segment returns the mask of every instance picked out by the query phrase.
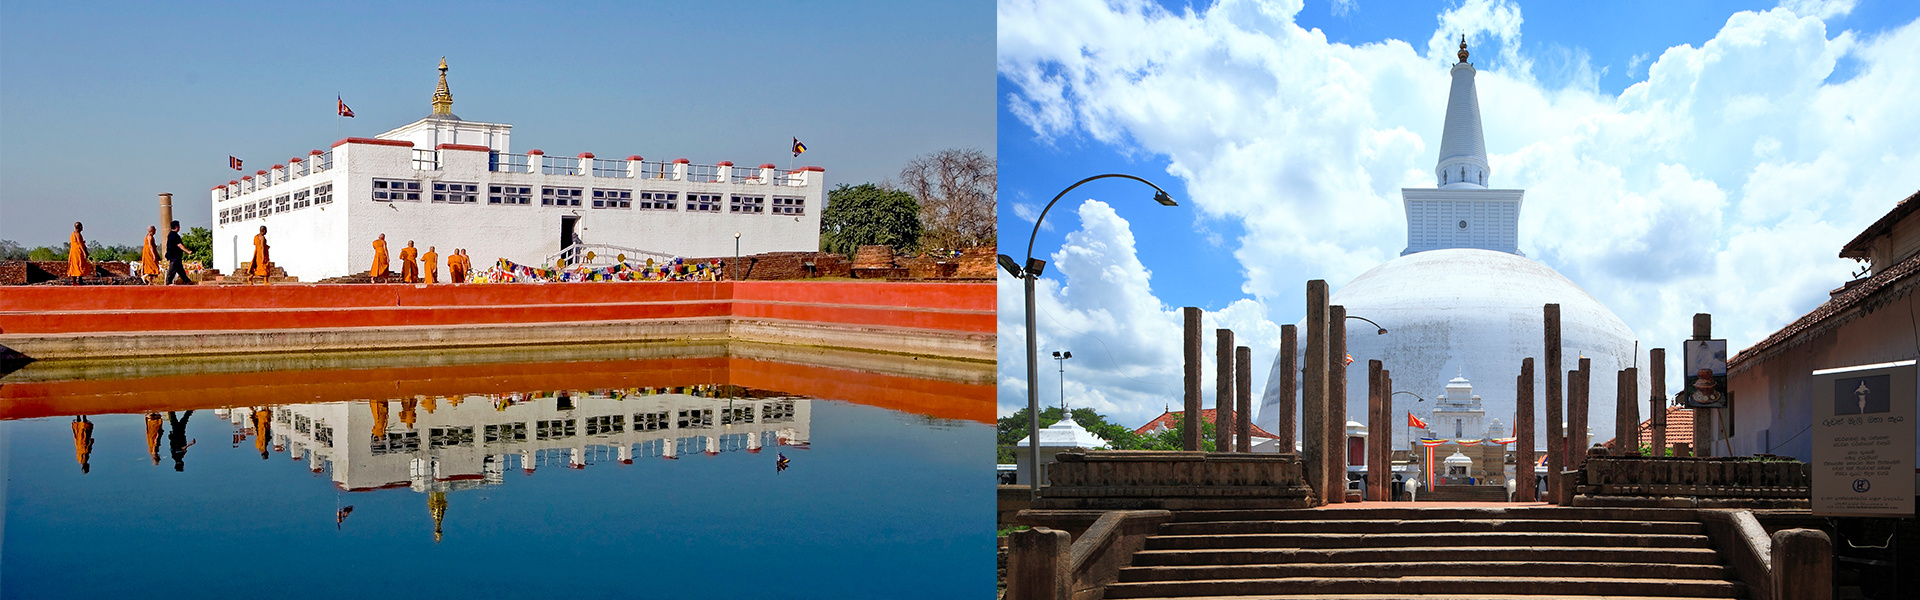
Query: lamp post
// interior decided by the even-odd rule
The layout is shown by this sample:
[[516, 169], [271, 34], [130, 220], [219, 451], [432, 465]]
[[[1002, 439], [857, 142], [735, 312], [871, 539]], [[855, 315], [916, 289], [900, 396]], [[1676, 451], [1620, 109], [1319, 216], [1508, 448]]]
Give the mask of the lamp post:
[[[1413, 449], [1413, 439], [1411, 436], [1411, 428], [1412, 408], [1410, 405], [1405, 412], [1409, 419], [1406, 425], [1406, 430], [1409, 443], [1409, 452], [1412, 453]], [[1402, 394], [1413, 395], [1420, 403], [1426, 400], [1417, 394], [1407, 391], [1397, 391], [1390, 395], [1396, 396]]]
[[1136, 176], [1110, 173], [1088, 177], [1064, 189], [1050, 201], [1035, 220], [1035, 225], [1031, 234], [1025, 263], [1018, 263], [1010, 256], [1003, 254], [997, 256], [998, 263], [1012, 275], [1023, 280], [1024, 287], [1027, 372], [1029, 399], [1030, 463], [1029, 467], [1030, 495], [1037, 498], [1039, 461], [1039, 417], [1037, 381], [1037, 341], [1035, 337], [1035, 280], [1044, 271], [1045, 261], [1033, 259], [1033, 245], [1042, 222], [1052, 206], [1073, 189], [1091, 181], [1107, 178], [1126, 178], [1144, 183], [1157, 190], [1153, 200], [1164, 206], [1177, 206], [1176, 202], [1162, 189], [1148, 180]]
[[1387, 329], [1381, 326], [1377, 323], [1363, 317], [1351, 315], [1347, 315], [1346, 319], [1355, 319], [1364, 321], [1375, 326], [1377, 330], [1377, 335], [1384, 335], [1388, 333]]
[[1070, 351], [1056, 351], [1051, 354], [1059, 366], [1060, 379], [1061, 405], [1063, 412], [1067, 409], [1064, 402], [1064, 361], [1073, 357]]
[[729, 279], [737, 280], [739, 276], [738, 273], [739, 266], [738, 265], [740, 254], [740, 244], [741, 232], [736, 231], [734, 237], [736, 244], [735, 259], [732, 271], [729, 275]]

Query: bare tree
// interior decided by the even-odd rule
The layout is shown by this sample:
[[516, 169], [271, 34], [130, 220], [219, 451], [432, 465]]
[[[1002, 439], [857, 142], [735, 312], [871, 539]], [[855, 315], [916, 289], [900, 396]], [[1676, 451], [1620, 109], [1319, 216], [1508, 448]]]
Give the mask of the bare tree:
[[921, 207], [920, 219], [923, 227], [921, 247], [953, 249], [996, 245], [997, 161], [976, 148], [943, 150], [915, 158], [902, 169], [898, 187], [912, 194]]

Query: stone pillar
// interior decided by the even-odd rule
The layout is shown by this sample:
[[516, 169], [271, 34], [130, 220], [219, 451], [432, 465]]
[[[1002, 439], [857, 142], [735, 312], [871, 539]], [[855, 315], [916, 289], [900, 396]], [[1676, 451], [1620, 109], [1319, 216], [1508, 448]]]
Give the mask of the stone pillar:
[[1201, 325], [1202, 310], [1197, 307], [1183, 307], [1184, 324], [1183, 362], [1184, 380], [1183, 449], [1187, 451], [1197, 451], [1202, 448], [1201, 435], [1202, 430], [1201, 385], [1201, 362], [1202, 358]]
[[1382, 403], [1381, 411], [1383, 426], [1381, 431], [1374, 432], [1370, 431], [1371, 436], [1378, 438], [1375, 446], [1383, 464], [1384, 477], [1381, 484], [1386, 491], [1384, 498], [1390, 500], [1392, 496], [1392, 432], [1399, 428], [1399, 422], [1395, 421], [1394, 400], [1395, 394], [1391, 371], [1383, 368], [1381, 377]]
[[1568, 385], [1568, 440], [1568, 452], [1565, 464], [1569, 470], [1576, 470], [1583, 467], [1591, 441], [1587, 433], [1590, 427], [1590, 394], [1592, 375], [1590, 358], [1582, 357], [1578, 359], [1577, 374], [1570, 374]]
[[1234, 423], [1234, 451], [1242, 453], [1251, 453], [1252, 385], [1251, 347], [1239, 346], [1235, 350], [1235, 369], [1236, 383]]
[[1788, 529], [1774, 532], [1771, 537], [1771, 588], [1774, 598], [1801, 600], [1833, 600], [1833, 544], [1825, 532], [1815, 529]]
[[1537, 502], [1536, 483], [1534, 472], [1535, 456], [1534, 365], [1532, 357], [1523, 358], [1520, 374], [1516, 382], [1516, 412], [1514, 418], [1516, 481], [1513, 502]]
[[1282, 326], [1280, 345], [1279, 400], [1277, 410], [1276, 430], [1272, 432], [1278, 437], [1276, 444], [1281, 453], [1295, 453], [1298, 405], [1297, 400], [1300, 370], [1298, 358], [1298, 329], [1296, 325], [1288, 324]]
[[1069, 532], [1041, 527], [1009, 533], [1007, 537], [1008, 555], [1006, 600], [1067, 600], [1071, 598], [1071, 541]]
[[1666, 447], [1666, 404], [1664, 354], [1664, 348], [1654, 348], [1649, 352], [1650, 383], [1649, 412], [1651, 435], [1650, 450], [1654, 456], [1662, 456]]
[[172, 210], [172, 193], [159, 193], [158, 196], [160, 221], [156, 231], [156, 237], [159, 243], [164, 245], [166, 236], [170, 228], [170, 224], [173, 219]]
[[[1712, 409], [1692, 409], [1694, 414], [1692, 447], [1695, 457], [1709, 457], [1713, 455], [1711, 435], [1713, 430], [1711, 422], [1717, 412]], [[1693, 340], [1711, 340], [1711, 315], [1700, 312], [1693, 317]]]
[[1326, 455], [1328, 488], [1331, 492], [1327, 500], [1332, 503], [1344, 503], [1347, 483], [1347, 462], [1346, 457], [1348, 446], [1346, 430], [1347, 415], [1346, 336], [1346, 311], [1344, 306], [1330, 306], [1328, 321], [1327, 402], [1326, 408], [1327, 438]]
[[1315, 491], [1315, 505], [1325, 504], [1329, 494], [1326, 488], [1327, 404], [1328, 373], [1326, 367], [1329, 297], [1328, 287], [1324, 280], [1310, 280], [1307, 289], [1306, 346], [1302, 357], [1303, 379], [1301, 426], [1302, 447], [1301, 456], [1306, 481]]
[[1383, 398], [1387, 393], [1384, 388], [1384, 373], [1382, 360], [1369, 359], [1368, 364], [1368, 405], [1367, 424], [1369, 437], [1367, 445], [1366, 470], [1368, 481], [1366, 499], [1375, 501], [1386, 500], [1387, 461], [1381, 450], [1380, 440], [1386, 432], [1386, 419], [1383, 413]]
[[1638, 431], [1639, 418], [1638, 409], [1637, 368], [1630, 368], [1619, 371], [1617, 388], [1616, 442], [1614, 456], [1635, 456], [1639, 454]]
[[1548, 503], [1562, 504], [1559, 474], [1565, 466], [1566, 443], [1563, 435], [1561, 347], [1560, 304], [1546, 304], [1544, 308], [1545, 332], [1545, 396], [1544, 400], [1547, 431]]
[[1233, 452], [1235, 380], [1234, 333], [1231, 329], [1219, 328], [1216, 332], [1216, 416], [1215, 452]]

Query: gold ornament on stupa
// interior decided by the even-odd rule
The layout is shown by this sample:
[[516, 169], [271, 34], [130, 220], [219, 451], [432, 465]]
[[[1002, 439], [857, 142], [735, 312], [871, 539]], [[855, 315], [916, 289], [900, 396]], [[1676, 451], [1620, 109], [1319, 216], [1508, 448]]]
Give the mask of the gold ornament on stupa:
[[[1464, 34], [1461, 35], [1460, 49], [1457, 54], [1459, 61], [1463, 63], [1467, 61], [1469, 54], [1466, 48], [1467, 47]], [[445, 87], [444, 82], [444, 72], [445, 68], [443, 59], [442, 72], [442, 90], [444, 91]]]
[[447, 83], [446, 74], [448, 66], [443, 56], [438, 68], [440, 72], [438, 86], [433, 96], [432, 103], [432, 115], [440, 115], [451, 116], [451, 106], [453, 101]]

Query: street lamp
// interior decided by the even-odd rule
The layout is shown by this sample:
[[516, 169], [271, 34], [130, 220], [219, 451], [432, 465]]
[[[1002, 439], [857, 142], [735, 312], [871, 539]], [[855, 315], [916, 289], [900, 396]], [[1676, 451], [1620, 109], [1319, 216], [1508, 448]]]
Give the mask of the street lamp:
[[1377, 335], [1385, 335], [1388, 331], [1377, 323], [1363, 317], [1348, 315], [1347, 314], [1346, 319], [1354, 319], [1361, 320], [1373, 325], [1377, 328]]
[[1059, 367], [1060, 378], [1061, 400], [1061, 406], [1064, 412], [1066, 408], [1064, 401], [1064, 361], [1073, 357], [1070, 351], [1054, 351], [1052, 355]]
[[[1413, 439], [1411, 436], [1411, 428], [1412, 408], [1410, 405], [1406, 411], [1408, 418], [1406, 425], [1406, 430], [1409, 443], [1409, 451], [1411, 454], [1413, 447]], [[1410, 391], [1397, 391], [1389, 396], [1396, 396], [1400, 394], [1405, 394], [1414, 396], [1420, 402], [1425, 402], [1424, 398]]]
[[1126, 174], [1103, 174], [1086, 178], [1064, 189], [1050, 201], [1035, 220], [1035, 225], [1031, 234], [1025, 262], [1019, 263], [1005, 253], [997, 256], [998, 263], [1011, 274], [1024, 281], [1027, 372], [1029, 399], [1030, 460], [1029, 471], [1031, 497], [1037, 498], [1039, 483], [1039, 417], [1037, 381], [1037, 342], [1035, 336], [1035, 280], [1044, 271], [1045, 261], [1033, 258], [1033, 245], [1042, 222], [1052, 206], [1069, 192], [1083, 184], [1103, 178], [1127, 178], [1144, 183], [1157, 190], [1153, 200], [1164, 206], [1177, 206], [1176, 202], [1165, 191], [1146, 179]]

